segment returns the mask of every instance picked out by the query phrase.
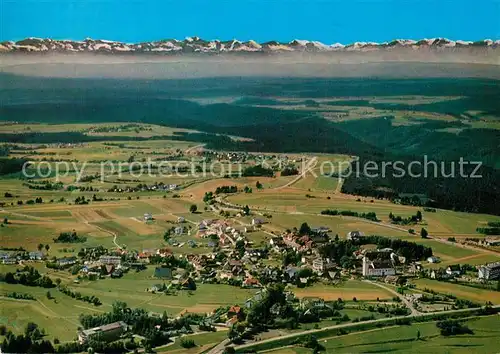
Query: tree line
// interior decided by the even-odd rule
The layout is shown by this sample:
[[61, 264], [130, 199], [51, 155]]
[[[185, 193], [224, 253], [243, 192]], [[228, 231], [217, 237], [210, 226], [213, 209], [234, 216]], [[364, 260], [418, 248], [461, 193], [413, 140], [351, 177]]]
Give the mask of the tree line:
[[371, 212], [363, 213], [358, 212], [349, 210], [344, 210], [340, 211], [336, 210], [327, 209], [322, 211], [321, 212], [322, 215], [330, 215], [334, 216], [338, 215], [345, 216], [349, 216], [363, 218], [373, 221], [377, 222], [380, 221], [377, 217], [375, 212]]

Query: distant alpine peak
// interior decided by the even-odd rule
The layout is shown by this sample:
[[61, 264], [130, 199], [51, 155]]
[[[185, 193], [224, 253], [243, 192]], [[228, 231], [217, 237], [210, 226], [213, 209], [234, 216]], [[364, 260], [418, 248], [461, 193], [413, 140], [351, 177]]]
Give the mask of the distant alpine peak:
[[7, 53], [54, 52], [120, 53], [170, 53], [174, 54], [191, 53], [246, 53], [301, 52], [365, 51], [392, 50], [400, 48], [405, 48], [413, 50], [442, 50], [459, 48], [486, 49], [495, 49], [500, 47], [500, 40], [487, 39], [476, 41], [450, 40], [446, 38], [426, 38], [418, 40], [404, 39], [395, 39], [389, 42], [378, 43], [374, 42], [356, 42], [348, 44], [335, 43], [331, 44], [301, 39], [294, 39], [289, 42], [269, 41], [261, 43], [252, 40], [242, 41], [235, 39], [224, 41], [218, 40], [204, 40], [197, 36], [187, 37], [183, 40], [169, 39], [148, 42], [130, 43], [109, 40], [86, 38], [81, 41], [30, 37], [16, 42], [8, 41], [0, 43], [0, 52]]

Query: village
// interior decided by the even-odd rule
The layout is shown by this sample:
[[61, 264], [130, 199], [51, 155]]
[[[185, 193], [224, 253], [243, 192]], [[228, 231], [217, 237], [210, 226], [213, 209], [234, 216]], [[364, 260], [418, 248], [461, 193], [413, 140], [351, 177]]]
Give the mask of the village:
[[[493, 216], [470, 216], [455, 229], [453, 225], [463, 214], [417, 205], [407, 206], [413, 200], [407, 196], [392, 200], [341, 194], [342, 181], [332, 168], [322, 172], [317, 162], [350, 160], [349, 156], [304, 156], [297, 154], [257, 153], [211, 150], [198, 145], [181, 148], [170, 146], [162, 152], [152, 141], [149, 154], [165, 160], [184, 162], [194, 156], [194, 171], [223, 172], [221, 176], [178, 178], [134, 177], [132, 169], [106, 176], [103, 185], [99, 169], [95, 165], [79, 178], [69, 178], [56, 184], [50, 179], [21, 181], [19, 189], [5, 185], [1, 229], [6, 245], [0, 249], [2, 301], [14, 313], [24, 313], [18, 306], [37, 306], [51, 309], [52, 316], [39, 311], [32, 320], [46, 328], [60, 317], [50, 337], [59, 352], [72, 353], [94, 348], [99, 352], [162, 351], [196, 349], [197, 354], [205, 351], [204, 343], [209, 343], [216, 353], [245, 350], [283, 337], [308, 335], [321, 330], [337, 337], [361, 329], [403, 326], [425, 319], [436, 320], [456, 311], [461, 314], [496, 310], [500, 279], [499, 240], [494, 232], [499, 224]], [[137, 145], [110, 142], [102, 144], [106, 156], [112, 150], [120, 151], [122, 160], [143, 161]], [[92, 145], [68, 146], [63, 151], [75, 153]], [[24, 317], [14, 330], [22, 333], [24, 322], [31, 322], [31, 318]], [[215, 162], [215, 171], [205, 170], [204, 163]], [[310, 345], [300, 338], [299, 346]]]
[[[457, 264], [444, 267], [435, 267], [441, 260], [428, 248], [406, 241], [396, 242], [376, 236], [366, 236], [362, 231], [354, 230], [340, 238], [338, 234], [333, 235], [329, 227], [319, 225], [311, 227], [306, 223], [280, 234], [261, 230], [270, 221], [264, 217], [253, 216], [247, 225], [238, 219], [249, 212], [244, 210], [232, 217], [204, 219], [197, 223], [189, 222], [183, 217], [179, 217], [165, 233], [166, 247], [136, 250], [123, 248], [107, 249], [101, 246], [81, 248], [76, 256], [57, 257], [51, 256], [42, 248], [37, 251], [14, 250], [1, 252], [0, 257], [2, 264], [29, 267], [34, 263], [45, 262], [46, 267], [71, 274], [74, 284], [87, 281], [99, 281], [108, 277], [118, 280], [131, 272], [147, 274], [155, 283], [143, 291], [155, 294], [173, 295], [180, 291], [195, 292], [205, 284], [223, 284], [246, 289], [255, 289], [256, 293], [241, 304], [235, 304], [203, 314], [204, 321], [211, 326], [234, 328], [237, 323], [248, 323], [247, 313], [255, 308], [255, 304], [263, 299], [269, 287], [277, 284], [283, 286], [286, 302], [304, 316], [314, 313], [317, 320], [321, 319], [326, 308], [329, 317], [331, 309], [344, 308], [338, 303], [348, 302], [366, 310], [387, 312], [388, 316], [441, 311], [482, 305], [458, 299], [450, 295], [430, 294], [412, 291], [412, 279], [426, 278], [474, 286], [495, 288], [500, 277], [500, 262], [476, 266], [461, 265]], [[356, 298], [331, 300], [314, 297], [297, 298], [291, 289], [303, 289], [316, 284], [335, 286], [354, 280], [372, 282], [394, 294], [393, 301], [382, 302], [378, 305], [356, 303]], [[81, 344], [98, 337], [102, 341], [114, 341], [127, 332], [127, 325], [122, 321], [77, 332]], [[186, 246], [197, 247], [202, 245], [211, 251], [206, 253], [176, 254], [176, 248]], [[256, 244], [250, 240], [253, 232], [265, 232], [269, 236], [267, 241]], [[151, 222], [155, 217], [147, 212], [144, 216], [144, 222]], [[187, 234], [193, 238], [186, 242], [177, 240]], [[245, 337], [243, 328], [240, 333], [233, 335], [233, 339]], [[99, 305], [99, 298], [88, 299]], [[389, 243], [395, 247], [379, 247]], [[5, 281], [10, 283], [6, 274]]]

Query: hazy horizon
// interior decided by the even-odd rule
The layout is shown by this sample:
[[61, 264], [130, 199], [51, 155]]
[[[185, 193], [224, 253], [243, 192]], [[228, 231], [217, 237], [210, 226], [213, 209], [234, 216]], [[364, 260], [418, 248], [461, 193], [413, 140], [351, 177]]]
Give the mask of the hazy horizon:
[[474, 77], [500, 79], [500, 69], [497, 51], [486, 51], [479, 55], [466, 51], [435, 52], [397, 51], [381, 52], [363, 52], [312, 54], [298, 53], [270, 55], [193, 55], [171, 56], [137, 55], [44, 54], [12, 54], [0, 56], [0, 73], [29, 76], [71, 78], [126, 78], [169, 79], [242, 76], [287, 77], [461, 77]]

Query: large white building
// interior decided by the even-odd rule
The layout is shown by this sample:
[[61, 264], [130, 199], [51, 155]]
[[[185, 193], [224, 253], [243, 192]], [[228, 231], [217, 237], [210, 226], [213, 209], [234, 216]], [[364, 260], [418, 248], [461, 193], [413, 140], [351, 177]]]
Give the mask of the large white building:
[[121, 257], [117, 256], [114, 256], [104, 255], [99, 258], [99, 261], [103, 264], [113, 265], [117, 265], [121, 264]]
[[390, 252], [367, 252], [363, 258], [363, 262], [362, 273], [364, 277], [380, 277], [394, 275], [396, 274], [392, 259]]
[[484, 265], [479, 267], [479, 273], [478, 275], [479, 279], [491, 280], [494, 279], [500, 279], [500, 262], [495, 262], [497, 263], [492, 263]]

